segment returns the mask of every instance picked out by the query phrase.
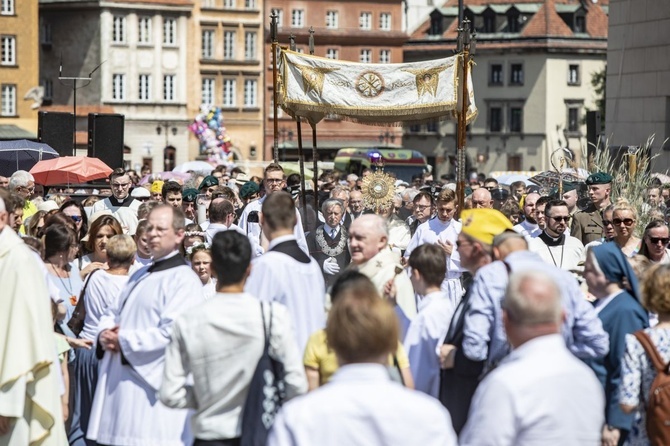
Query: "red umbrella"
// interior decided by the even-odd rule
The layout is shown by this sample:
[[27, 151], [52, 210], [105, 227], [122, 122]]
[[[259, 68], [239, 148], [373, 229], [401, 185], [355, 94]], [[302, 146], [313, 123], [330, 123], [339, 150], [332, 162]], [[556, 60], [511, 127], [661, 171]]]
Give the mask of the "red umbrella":
[[61, 184], [79, 184], [94, 180], [107, 178], [111, 174], [112, 169], [99, 159], [82, 156], [73, 156], [71, 157], [62, 157], [38, 162], [30, 171], [35, 179], [35, 183], [47, 186]]

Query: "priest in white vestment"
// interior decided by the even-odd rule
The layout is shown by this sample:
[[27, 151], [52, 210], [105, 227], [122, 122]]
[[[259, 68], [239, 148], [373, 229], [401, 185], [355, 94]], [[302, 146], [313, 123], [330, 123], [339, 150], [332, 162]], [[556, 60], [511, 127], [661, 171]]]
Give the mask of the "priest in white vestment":
[[299, 351], [303, 352], [310, 335], [325, 326], [325, 284], [318, 262], [304, 252], [298, 244], [293, 232], [296, 220], [292, 198], [287, 192], [276, 192], [266, 198], [262, 206], [261, 222], [264, 233], [270, 242], [267, 252], [253, 261], [251, 273], [244, 290], [262, 300], [279, 302], [286, 306], [290, 315]]
[[64, 389], [56, 349], [56, 342], [51, 314], [51, 301], [44, 274], [34, 253], [7, 224], [8, 216], [4, 201], [0, 194], [0, 283], [2, 287], [0, 294], [0, 446], [67, 446], [67, 438], [64, 429], [60, 395]]
[[104, 354], [99, 370], [99, 378], [89, 423], [88, 438], [104, 445], [135, 446], [175, 446], [190, 445], [192, 440], [187, 411], [169, 409], [158, 400], [157, 395], [162, 380], [165, 349], [169, 341], [172, 324], [176, 317], [193, 306], [204, 302], [201, 281], [179, 254], [178, 248], [184, 236], [184, 216], [182, 211], [169, 205], [159, 205], [149, 215], [146, 235], [155, 263], [139, 270], [133, 275], [117, 301], [101, 319], [99, 324], [98, 351]]

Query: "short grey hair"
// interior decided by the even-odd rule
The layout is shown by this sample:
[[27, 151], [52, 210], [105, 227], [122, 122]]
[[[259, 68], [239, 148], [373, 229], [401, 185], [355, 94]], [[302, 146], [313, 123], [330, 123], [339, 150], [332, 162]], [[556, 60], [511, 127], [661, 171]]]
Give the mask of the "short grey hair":
[[[413, 202], [414, 198], [418, 195], [419, 191], [415, 189], [411, 188], [407, 188], [403, 193], [403, 197], [404, 201], [405, 201]], [[407, 197], [406, 201], [404, 198], [404, 197]]]
[[349, 199], [349, 188], [345, 186], [338, 186], [340, 185], [336, 186], [331, 190], [330, 195], [331, 198], [335, 198], [336, 194], [338, 196], [342, 194], [347, 198], [345, 199]]
[[34, 178], [32, 174], [24, 170], [19, 170], [14, 172], [10, 178], [8, 188], [11, 191], [16, 191], [17, 188], [22, 187], [27, 187], [30, 181], [34, 182]]
[[[506, 312], [509, 320], [515, 325], [530, 326], [552, 323], [560, 324], [562, 315], [562, 304], [559, 286], [553, 278], [544, 272], [529, 270], [511, 274], [502, 307]], [[523, 290], [530, 284], [540, 285], [530, 290]]]
[[328, 209], [332, 206], [339, 206], [343, 214], [344, 212], [344, 204], [342, 200], [334, 198], [327, 198], [323, 203], [321, 208], [321, 212], [325, 215], [326, 214]]

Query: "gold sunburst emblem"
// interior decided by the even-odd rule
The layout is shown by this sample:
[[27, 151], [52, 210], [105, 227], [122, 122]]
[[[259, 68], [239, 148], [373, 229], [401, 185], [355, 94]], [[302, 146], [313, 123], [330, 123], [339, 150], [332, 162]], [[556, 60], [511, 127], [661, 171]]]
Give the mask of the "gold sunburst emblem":
[[395, 192], [395, 181], [393, 177], [381, 171], [377, 171], [363, 178], [362, 187], [363, 203], [366, 208], [377, 210], [386, 209], [391, 206]]

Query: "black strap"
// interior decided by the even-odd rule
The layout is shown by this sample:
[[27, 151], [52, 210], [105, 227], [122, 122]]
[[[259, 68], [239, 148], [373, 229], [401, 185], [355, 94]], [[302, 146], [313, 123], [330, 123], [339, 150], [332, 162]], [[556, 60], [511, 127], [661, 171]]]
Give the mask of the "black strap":
[[269, 326], [266, 330], [264, 303], [261, 301], [260, 303], [263, 328], [265, 344], [265, 351], [268, 352], [270, 344], [270, 338], [272, 329], [273, 307], [271, 302], [270, 305], [270, 317]]

